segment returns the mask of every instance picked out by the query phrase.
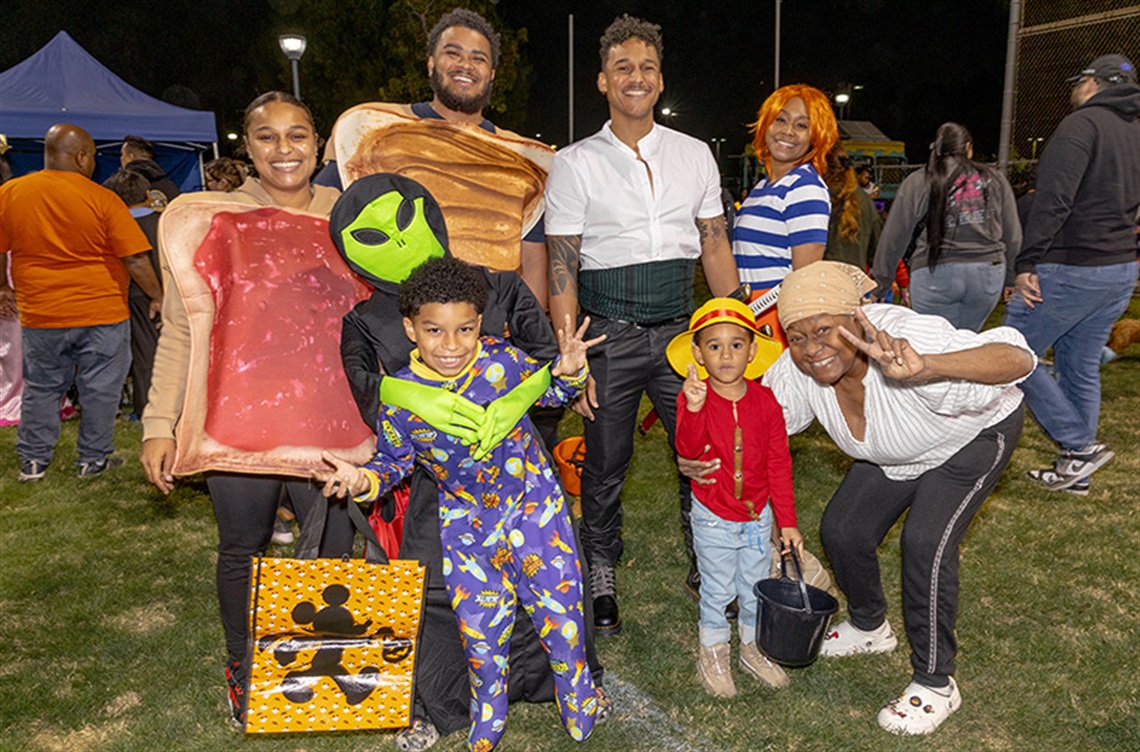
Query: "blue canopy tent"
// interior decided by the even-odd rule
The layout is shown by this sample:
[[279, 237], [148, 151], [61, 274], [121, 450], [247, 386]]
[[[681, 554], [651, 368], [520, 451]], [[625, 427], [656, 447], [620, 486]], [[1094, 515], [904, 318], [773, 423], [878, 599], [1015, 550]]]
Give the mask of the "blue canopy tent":
[[97, 168], [93, 179], [100, 182], [119, 168], [118, 148], [126, 134], [142, 136], [156, 144], [156, 159], [183, 190], [193, 190], [202, 185], [202, 154], [212, 147], [216, 155], [216, 123], [214, 113], [178, 107], [152, 97], [132, 87], [100, 63], [62, 30], [35, 54], [0, 74], [0, 132], [5, 134], [13, 148], [8, 155], [15, 176], [42, 168], [42, 139], [50, 126], [64, 121], [86, 129], [98, 144]]

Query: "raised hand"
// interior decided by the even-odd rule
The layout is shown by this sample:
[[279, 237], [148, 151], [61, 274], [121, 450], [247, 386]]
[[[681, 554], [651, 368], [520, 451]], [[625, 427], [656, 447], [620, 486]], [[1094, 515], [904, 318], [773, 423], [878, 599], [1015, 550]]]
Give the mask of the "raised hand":
[[552, 371], [552, 376], [572, 376], [577, 374], [586, 363], [586, 351], [591, 347], [603, 341], [607, 335], [602, 335], [591, 340], [584, 341], [583, 338], [588, 328], [590, 321], [589, 316], [585, 317], [581, 325], [577, 330], [573, 329], [571, 317], [567, 314], [564, 319], [564, 326], [557, 329], [557, 333], [561, 357], [559, 363]]
[[471, 445], [479, 441], [477, 431], [483, 419], [484, 409], [461, 395], [446, 390], [386, 375], [381, 381], [379, 393], [381, 402], [408, 410], [438, 430], [458, 438], [464, 445]]
[[900, 381], [921, 381], [925, 377], [926, 365], [924, 357], [913, 349], [905, 338], [896, 338], [874, 327], [861, 309], [856, 309], [855, 316], [862, 327], [867, 339], [859, 338], [842, 326], [839, 327], [840, 334], [879, 367], [885, 377]]
[[708, 385], [700, 379], [695, 365], [691, 362], [688, 366], [688, 373], [687, 377], [683, 383], [683, 390], [686, 400], [686, 405], [689, 412], [698, 412], [702, 409], [707, 397]]

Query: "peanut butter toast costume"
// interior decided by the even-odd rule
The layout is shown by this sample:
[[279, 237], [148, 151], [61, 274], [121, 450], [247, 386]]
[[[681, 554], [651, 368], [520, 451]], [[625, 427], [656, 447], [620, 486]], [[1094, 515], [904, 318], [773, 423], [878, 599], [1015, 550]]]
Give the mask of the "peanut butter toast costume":
[[451, 253], [462, 260], [497, 271], [518, 271], [521, 267], [519, 242], [541, 219], [544, 211], [543, 188], [554, 154], [554, 148], [499, 128], [492, 132], [476, 125], [418, 116], [408, 104], [366, 103], [347, 110], [337, 121], [325, 153], [326, 160], [335, 160], [344, 189], [362, 176], [383, 172], [395, 173], [419, 181], [439, 202], [447, 222]]

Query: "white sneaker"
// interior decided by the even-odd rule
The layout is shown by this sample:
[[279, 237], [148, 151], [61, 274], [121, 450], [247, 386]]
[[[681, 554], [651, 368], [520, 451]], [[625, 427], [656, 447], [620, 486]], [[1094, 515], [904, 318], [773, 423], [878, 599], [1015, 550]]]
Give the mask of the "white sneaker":
[[861, 654], [878, 653], [887, 653], [894, 650], [898, 642], [888, 622], [884, 620], [883, 624], [875, 630], [869, 632], [861, 630], [853, 626], [850, 621], [846, 621], [831, 629], [826, 635], [819, 654], [827, 657], [841, 657]]
[[939, 691], [912, 681], [899, 697], [888, 702], [878, 714], [878, 723], [886, 731], [901, 735], [925, 735], [933, 733], [948, 717], [960, 707], [962, 701], [960, 692], [954, 679], [950, 677], [949, 694], [945, 695]]

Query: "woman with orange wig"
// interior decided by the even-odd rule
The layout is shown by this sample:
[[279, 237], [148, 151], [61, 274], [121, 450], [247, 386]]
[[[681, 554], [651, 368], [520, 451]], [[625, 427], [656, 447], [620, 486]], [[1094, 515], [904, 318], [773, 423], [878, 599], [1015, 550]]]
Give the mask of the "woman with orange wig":
[[759, 109], [757, 122], [752, 125], [754, 152], [764, 163], [767, 176], [751, 192], [738, 211], [734, 232], [733, 249], [741, 279], [757, 290], [768, 289], [776, 285], [791, 271], [823, 258], [827, 238], [830, 209], [829, 191], [820, 176], [827, 171], [826, 157], [829, 151], [838, 141], [838, 127], [828, 99], [820, 90], [801, 84], [781, 87], [770, 96]]

